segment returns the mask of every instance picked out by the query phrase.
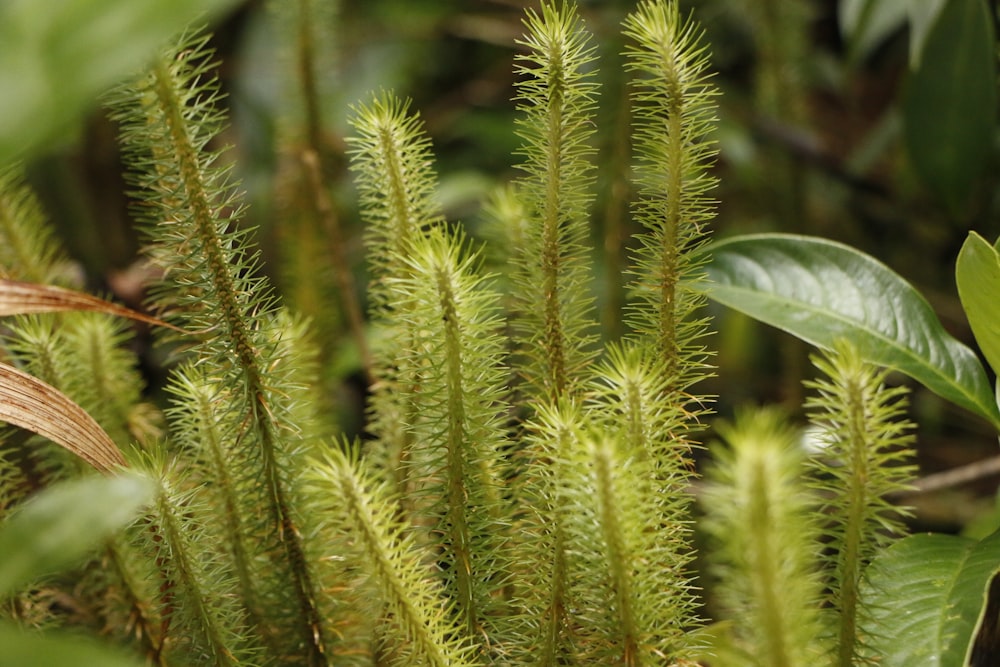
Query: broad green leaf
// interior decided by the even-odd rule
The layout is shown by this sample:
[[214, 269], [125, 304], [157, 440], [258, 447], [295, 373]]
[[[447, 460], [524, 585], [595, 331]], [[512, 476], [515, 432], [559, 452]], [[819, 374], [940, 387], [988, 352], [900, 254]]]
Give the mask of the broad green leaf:
[[81, 637], [62, 634], [42, 634], [35, 632], [29, 633], [6, 624], [0, 624], [0, 665], [23, 667], [142, 667], [144, 661], [128, 655], [117, 649], [103, 646], [93, 641]]
[[964, 244], [957, 260], [956, 279], [959, 295], [970, 324], [981, 350], [994, 371], [1000, 370], [1000, 290], [1000, 253], [978, 234], [972, 231]]
[[818, 238], [781, 234], [763, 234], [738, 237], [714, 244], [710, 250], [713, 256], [707, 268], [709, 278], [708, 297], [822, 348], [831, 348], [838, 339], [847, 339], [857, 346], [866, 361], [904, 372], [939, 395], [983, 417], [1000, 430], [1000, 416], [990, 383], [975, 353], [946, 332], [926, 300], [903, 278], [875, 259], [849, 246]]
[[[916, 69], [919, 65], [925, 43], [929, 34], [942, 10], [948, 0], [903, 0], [907, 6], [910, 26], [910, 46], [909, 51], [911, 68]], [[880, 0], [871, 0], [876, 3]]]
[[904, 133], [909, 154], [916, 172], [932, 191], [956, 213], [960, 212], [991, 155], [996, 124], [996, 57], [992, 21], [984, 0], [949, 0], [942, 10], [928, 36], [918, 66], [906, 84], [903, 99]]
[[995, 533], [981, 542], [951, 535], [935, 534], [914, 535], [895, 543], [874, 561], [868, 569], [862, 599], [868, 613], [863, 617], [862, 634], [869, 638], [867, 646], [881, 667], [910, 667], [917, 665], [966, 666], [971, 646], [985, 609], [989, 582], [1000, 567], [1000, 533]]
[[3, 0], [0, 4], [0, 104], [0, 167], [70, 128], [75, 120], [96, 104], [101, 93], [128, 75], [139, 71], [156, 50], [193, 20], [207, 20], [222, 9], [235, 4], [235, 0], [61, 0], [55, 2], [33, 0]]
[[[40, 492], [11, 515], [0, 527], [0, 597], [37, 578], [74, 565], [109, 536], [132, 521], [142, 507], [152, 500], [153, 487], [149, 479], [134, 473], [115, 476], [93, 476], [61, 483]], [[1, 661], [0, 664], [20, 664]]]
[[838, 18], [840, 29], [848, 45], [848, 51], [852, 60], [857, 61], [865, 58], [888, 37], [905, 26], [908, 19], [911, 0], [842, 0], [838, 4]]

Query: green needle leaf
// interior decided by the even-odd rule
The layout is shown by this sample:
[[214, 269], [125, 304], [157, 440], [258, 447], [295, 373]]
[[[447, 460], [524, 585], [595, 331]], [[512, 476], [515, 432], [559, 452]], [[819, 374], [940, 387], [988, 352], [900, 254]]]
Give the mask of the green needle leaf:
[[921, 665], [966, 665], [971, 645], [985, 608], [988, 584], [998, 569], [996, 553], [1000, 547], [1000, 533], [995, 533], [981, 542], [949, 535], [937, 534], [916, 535], [897, 542], [872, 564], [868, 571], [868, 580], [863, 595], [872, 613], [861, 632], [871, 639], [868, 648], [877, 656], [882, 667]]
[[973, 351], [948, 334], [925, 299], [904, 279], [873, 258], [848, 246], [823, 239], [783, 234], [746, 235], [712, 245], [712, 261], [707, 265], [709, 298], [783, 330], [821, 348], [831, 349], [838, 339], [849, 339], [858, 349], [865, 361], [905, 373], [942, 397], [981, 416], [1000, 429], [1000, 415], [986, 373]]

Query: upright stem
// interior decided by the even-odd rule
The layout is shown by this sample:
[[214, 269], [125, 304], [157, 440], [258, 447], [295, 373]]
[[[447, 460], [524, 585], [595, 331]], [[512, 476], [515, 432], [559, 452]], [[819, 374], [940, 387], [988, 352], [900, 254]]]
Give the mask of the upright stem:
[[681, 198], [684, 192], [683, 166], [684, 142], [685, 137], [682, 131], [682, 91], [676, 81], [670, 80], [668, 84], [669, 89], [665, 100], [668, 107], [666, 123], [668, 127], [667, 138], [671, 145], [666, 152], [668, 163], [665, 184], [665, 213], [661, 230], [660, 284], [658, 348], [666, 361], [667, 376], [673, 376], [679, 365], [680, 352], [677, 348], [677, 286], [680, 278], [678, 265], [680, 253], [678, 246], [679, 231], [681, 224]]
[[[556, 399], [564, 394], [567, 382], [566, 373], [564, 333], [560, 299], [561, 292], [560, 283], [561, 262], [560, 251], [560, 221], [562, 205], [561, 188], [564, 176], [562, 169], [563, 109], [563, 96], [557, 70], [551, 78], [550, 99], [547, 111], [547, 139], [550, 149], [547, 153], [548, 162], [546, 171], [545, 197], [542, 213], [542, 250], [541, 263], [543, 279], [544, 319], [544, 344], [548, 375], [544, 384], [548, 387], [548, 398]], [[563, 63], [556, 44], [550, 57], [553, 63]]]
[[312, 197], [313, 209], [328, 237], [328, 246], [334, 261], [335, 277], [341, 297], [341, 303], [347, 317], [351, 334], [358, 348], [364, 373], [369, 387], [374, 382], [371, 353], [368, 346], [361, 306], [357, 297], [356, 287], [339, 222], [328, 193], [323, 183], [320, 155], [316, 144], [302, 152], [300, 158], [306, 174], [306, 182]]
[[554, 535], [551, 583], [551, 592], [549, 598], [549, 605], [545, 611], [543, 633], [543, 640], [537, 665], [541, 667], [554, 667], [561, 664], [560, 642], [565, 624], [566, 605], [567, 568], [565, 548], [565, 532], [558, 523], [553, 527]]
[[437, 284], [444, 327], [445, 341], [447, 396], [448, 405], [447, 418], [447, 449], [448, 521], [450, 536], [450, 547], [454, 557], [453, 574], [458, 596], [458, 603], [469, 637], [478, 637], [477, 607], [474, 591], [475, 581], [471, 563], [472, 559], [469, 528], [466, 514], [467, 490], [465, 455], [467, 446], [465, 394], [463, 386], [463, 353], [460, 326], [457, 317], [455, 297], [446, 267], [437, 267]]
[[318, 151], [322, 145], [322, 124], [320, 106], [320, 99], [315, 68], [316, 63], [314, 33], [314, 14], [311, 10], [312, 0], [298, 0], [299, 11], [297, 13], [297, 37], [296, 62], [304, 109], [307, 141], [312, 150]]
[[604, 231], [604, 256], [607, 275], [605, 293], [606, 302], [602, 319], [606, 340], [618, 340], [623, 332], [621, 314], [625, 301], [622, 279], [622, 245], [627, 235], [625, 219], [630, 191], [628, 175], [631, 132], [631, 99], [623, 84], [621, 92], [615, 97], [617, 103], [614, 129], [606, 178], [609, 183], [607, 198], [603, 213]]
[[305, 117], [306, 145], [300, 156], [313, 211], [327, 237], [329, 250], [333, 259], [336, 283], [352, 337], [358, 347], [364, 372], [369, 386], [373, 383], [371, 358], [364, 329], [364, 320], [339, 220], [323, 180], [330, 166], [328, 145], [324, 140], [321, 102], [316, 69], [315, 14], [312, 10], [314, 0], [298, 0], [296, 64]]
[[622, 663], [628, 667], [637, 667], [642, 664], [639, 642], [639, 631], [636, 616], [633, 609], [632, 568], [630, 553], [627, 549], [620, 514], [632, 510], [620, 507], [616, 495], [614, 472], [615, 461], [607, 442], [599, 442], [592, 445], [592, 452], [598, 501], [600, 525], [608, 552], [607, 558], [615, 602], [620, 637], [622, 644]]
[[221, 238], [219, 224], [203, 176], [203, 166], [200, 153], [190, 133], [190, 124], [185, 103], [178, 96], [170, 64], [161, 59], [154, 66], [154, 90], [159, 108], [167, 125], [185, 202], [197, 235], [222, 327], [221, 335], [227, 338], [243, 381], [243, 390], [249, 403], [249, 412], [246, 416], [247, 429], [255, 432], [262, 477], [270, 502], [266, 506], [292, 577], [292, 587], [298, 602], [300, 621], [297, 625], [305, 652], [305, 663], [311, 667], [325, 664], [322, 623], [314, 600], [314, 591], [299, 532], [294, 524], [277, 460], [277, 441], [262, 364], [263, 353], [256, 345], [236, 284], [235, 268], [230, 261]]
[[866, 533], [866, 509], [869, 503], [867, 483], [870, 478], [869, 457], [865, 450], [870, 444], [866, 435], [868, 431], [865, 417], [866, 401], [862, 393], [864, 388], [850, 378], [848, 378], [846, 414], [848, 418], [846, 451], [851, 474], [847, 477], [848, 483], [846, 498], [848, 503], [844, 528], [844, 542], [838, 557], [837, 578], [840, 583], [839, 601], [839, 616], [838, 666], [851, 667], [854, 663], [857, 634], [857, 612], [859, 593], [858, 586], [863, 565], [862, 546]]
[[758, 461], [751, 469], [753, 477], [750, 481], [749, 533], [754, 536], [753, 554], [750, 565], [755, 578], [753, 585], [758, 597], [757, 601], [760, 607], [758, 615], [762, 622], [761, 635], [767, 650], [764, 663], [772, 667], [791, 667], [791, 661], [785, 639], [788, 629], [785, 623], [784, 607], [777, 589], [779, 578], [775, 570], [777, 563], [775, 545], [772, 540], [775, 529], [775, 519], [772, 515], [771, 496], [769, 489], [768, 468]]

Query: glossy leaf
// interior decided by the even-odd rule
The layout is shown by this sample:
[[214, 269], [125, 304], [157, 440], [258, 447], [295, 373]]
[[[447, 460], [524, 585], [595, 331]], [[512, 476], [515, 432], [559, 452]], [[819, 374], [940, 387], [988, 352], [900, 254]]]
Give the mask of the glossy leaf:
[[4, 0], [0, 5], [0, 126], [0, 166], [70, 128], [76, 119], [96, 104], [98, 96], [118, 81], [139, 70], [159, 47], [194, 20], [206, 20], [221, 10], [235, 4], [235, 0], [61, 0], [55, 3], [32, 0]]
[[1000, 368], [1000, 298], [1000, 253], [978, 234], [972, 231], [964, 244], [957, 260], [956, 279], [959, 295], [975, 337], [984, 355], [995, 372]]
[[862, 596], [870, 617], [863, 622], [862, 633], [869, 638], [867, 647], [882, 667], [910, 667], [914, 665], [966, 666], [971, 646], [985, 609], [989, 582], [1000, 567], [1000, 533], [995, 533], [981, 542], [951, 535], [937, 534], [914, 535], [896, 543], [874, 561], [868, 570]]
[[152, 499], [153, 486], [148, 478], [132, 473], [115, 476], [93, 476], [62, 483], [44, 490], [27, 502], [0, 526], [0, 597], [42, 576], [53, 573], [74, 565], [112, 534], [132, 521], [140, 509]]
[[919, 63], [906, 85], [903, 98], [904, 135], [911, 160], [916, 171], [929, 188], [956, 213], [961, 211], [992, 153], [997, 108], [995, 48], [991, 17], [983, 0], [949, 0], [941, 11], [924, 44]]
[[78, 405], [60, 391], [36, 378], [11, 366], [0, 363], [0, 422], [6, 422], [41, 435], [66, 448], [99, 470], [107, 472], [126, 464], [119, 449], [95, 420]]
[[995, 427], [1000, 428], [1000, 415], [987, 376], [975, 353], [946, 332], [926, 300], [903, 278], [875, 259], [848, 246], [819, 238], [780, 234], [765, 234], [737, 237], [711, 246], [712, 259], [707, 268], [709, 279], [708, 296], [718, 302], [792, 334], [816, 346], [830, 349], [838, 339], [847, 339], [857, 347], [866, 361], [906, 373], [939, 395], [989, 420]]
[[62, 634], [42, 634], [24, 631], [7, 624], [0, 624], [0, 664], [21, 667], [108, 667], [142, 667], [145, 663], [141, 659], [124, 654], [121, 650], [105, 647], [93, 641], [81, 637]]

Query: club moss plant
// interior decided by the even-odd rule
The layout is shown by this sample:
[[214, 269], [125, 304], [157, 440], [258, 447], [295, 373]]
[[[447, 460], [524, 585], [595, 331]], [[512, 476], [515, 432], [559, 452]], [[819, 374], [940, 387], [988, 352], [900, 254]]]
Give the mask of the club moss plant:
[[[864, 575], [872, 562], [897, 555], [900, 510], [886, 500], [912, 479], [904, 391], [890, 387], [858, 337], [819, 340], [818, 379], [807, 387], [811, 450], [792, 422], [767, 410], [750, 410], [706, 438], [713, 397], [698, 392], [713, 370], [706, 296], [726, 300], [725, 264], [712, 259], [715, 98], [702, 30], [670, 0], [641, 0], [622, 25], [630, 96], [634, 239], [625, 284], [622, 339], [602, 342], [591, 287], [589, 224], [595, 186], [594, 122], [599, 99], [595, 42], [572, 3], [545, 2], [527, 13], [515, 68], [519, 176], [490, 203], [495, 251], [510, 263], [491, 274], [484, 247], [439, 209], [433, 150], [417, 109], [387, 90], [354, 105], [347, 150], [364, 224], [368, 283], [366, 332], [342, 276], [314, 290], [294, 258], [323, 261], [300, 242], [336, 232], [323, 191], [328, 147], [320, 136], [311, 2], [295, 3], [298, 70], [305, 111], [286, 146], [299, 167], [282, 176], [300, 187], [282, 210], [308, 232], [284, 239], [284, 281], [312, 319], [291, 311], [268, 277], [220, 136], [225, 123], [205, 33], [187, 31], [140, 76], [109, 94], [146, 256], [158, 278], [149, 286], [158, 346], [174, 358], [163, 405], [147, 404], [128, 329], [110, 304], [83, 311], [67, 296], [45, 300], [45, 286], [67, 282], [64, 255], [14, 165], [0, 176], [0, 254], [5, 321], [1, 359], [82, 406], [99, 427], [73, 419], [69, 436], [44, 429], [30, 408], [11, 409], [0, 444], [0, 588], [3, 598], [0, 656], [48, 655], [46, 664], [69, 664], [77, 645], [57, 631], [68, 628], [103, 638], [136, 658], [104, 648], [105, 664], [208, 665], [850, 665], [870, 660], [902, 665], [886, 637], [884, 587]], [[350, 322], [370, 383], [363, 436], [355, 442], [334, 432], [324, 336], [335, 321]], [[104, 513], [123, 478], [142, 491], [97, 537], [53, 528], [75, 502]], [[98, 478], [72, 453], [74, 433], [97, 428], [125, 461]], [[18, 555], [52, 537], [91, 557], [17, 572]], [[0, 387], [6, 400], [43, 391], [42, 384], [11, 375]], [[88, 501], [63, 485], [89, 478]], [[704, 482], [696, 472], [696, 454], [708, 458]], [[965, 647], [972, 646], [974, 623], [965, 623]]]

